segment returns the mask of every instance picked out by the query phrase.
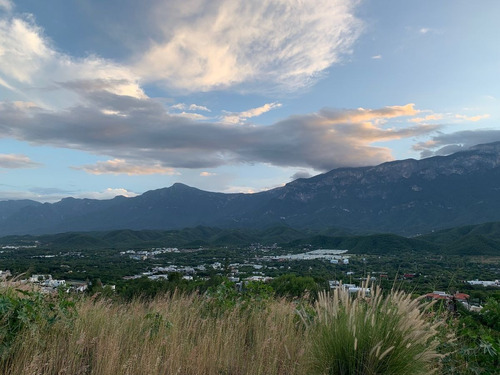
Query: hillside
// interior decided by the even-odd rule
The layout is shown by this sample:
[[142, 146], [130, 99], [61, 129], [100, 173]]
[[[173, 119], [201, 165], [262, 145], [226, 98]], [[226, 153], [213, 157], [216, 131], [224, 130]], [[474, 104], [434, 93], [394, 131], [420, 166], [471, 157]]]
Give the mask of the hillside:
[[433, 243], [442, 248], [444, 253], [448, 253], [466, 255], [470, 254], [491, 255], [500, 255], [500, 222], [491, 222], [478, 225], [472, 225], [454, 228], [451, 228], [428, 234], [423, 236], [419, 236], [419, 239]]
[[392, 234], [353, 235], [334, 228], [320, 231], [310, 230], [299, 230], [288, 227], [280, 226], [263, 229], [225, 229], [201, 226], [179, 230], [145, 230], [141, 231], [125, 230], [94, 232], [72, 232], [49, 235], [34, 236], [30, 235], [0, 237], [0, 245], [23, 245], [37, 243], [42, 247], [49, 247], [53, 249], [116, 249], [158, 247], [247, 246], [256, 243], [267, 245], [277, 244], [285, 248], [305, 247], [346, 249], [353, 253], [370, 254], [396, 254], [410, 251], [462, 255], [500, 255], [500, 221], [483, 224], [452, 228], [428, 234], [410, 238]]

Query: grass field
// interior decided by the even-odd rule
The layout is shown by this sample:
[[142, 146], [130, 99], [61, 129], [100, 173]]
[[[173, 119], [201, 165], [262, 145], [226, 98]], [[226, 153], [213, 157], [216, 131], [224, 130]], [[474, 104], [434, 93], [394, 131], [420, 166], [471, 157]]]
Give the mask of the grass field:
[[256, 298], [226, 305], [224, 299], [202, 295], [184, 295], [176, 294], [157, 298], [151, 301], [115, 302], [103, 299], [87, 297], [71, 302], [62, 295], [55, 297], [42, 296], [36, 292], [19, 292], [13, 289], [2, 291], [0, 303], [2, 358], [0, 372], [5, 375], [24, 374], [85, 374], [100, 375], [123, 374], [205, 374], [209, 375], [252, 374], [409, 374], [428, 373], [437, 366], [434, 339], [436, 332], [435, 325], [419, 302], [402, 293], [393, 293], [384, 297], [377, 290], [370, 298], [360, 295], [354, 299], [341, 292], [330, 296], [323, 293], [315, 304], [274, 298], [263, 300]]

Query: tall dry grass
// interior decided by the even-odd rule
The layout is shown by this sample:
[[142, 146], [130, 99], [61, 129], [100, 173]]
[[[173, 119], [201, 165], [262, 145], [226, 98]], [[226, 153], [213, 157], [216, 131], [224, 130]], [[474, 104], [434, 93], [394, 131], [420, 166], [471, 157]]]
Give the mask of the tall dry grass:
[[174, 295], [147, 303], [136, 301], [126, 305], [88, 299], [77, 304], [77, 317], [70, 321], [60, 321], [45, 333], [27, 332], [18, 340], [12, 358], [4, 364], [1, 373], [6, 375], [23, 374], [66, 374], [73, 375], [84, 374], [101, 375], [124, 374], [208, 374], [303, 374], [305, 370], [302, 366], [303, 361], [305, 332], [294, 311], [294, 305], [284, 301], [277, 301], [260, 308], [233, 309], [222, 314], [214, 315], [207, 311], [204, 297]]
[[[69, 316], [58, 312], [58, 306], [42, 307], [53, 311], [56, 321], [41, 320], [38, 313], [17, 333], [6, 358], [0, 362], [0, 374], [9, 375], [117, 375], [131, 375], [180, 374], [184, 375], [303, 374], [353, 374], [429, 374], [435, 366], [436, 326], [426, 315], [425, 305], [402, 292], [392, 292], [385, 297], [378, 288], [369, 299], [362, 295], [353, 298], [339, 290], [330, 295], [322, 293], [314, 307], [305, 302], [299, 309], [294, 303], [285, 300], [251, 301], [224, 308], [206, 296], [173, 294], [150, 301], [137, 301], [122, 303], [84, 298], [69, 310], [62, 307], [62, 312], [70, 311]], [[22, 321], [32, 302], [39, 303], [39, 295], [34, 295], [22, 304], [10, 321]], [[0, 319], [4, 329], [8, 321]]]

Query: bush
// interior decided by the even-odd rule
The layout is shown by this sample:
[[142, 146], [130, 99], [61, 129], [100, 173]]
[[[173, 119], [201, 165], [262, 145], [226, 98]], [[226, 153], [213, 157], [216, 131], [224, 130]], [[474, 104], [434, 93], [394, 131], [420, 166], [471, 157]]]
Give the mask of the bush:
[[354, 299], [345, 291], [338, 289], [331, 295], [320, 293], [316, 305], [316, 316], [311, 327], [313, 339], [310, 348], [310, 360], [311, 374], [349, 375], [392, 374], [402, 375], [409, 374], [429, 374], [435, 362], [437, 341], [433, 339], [437, 333], [437, 324], [433, 324], [426, 319], [426, 305], [402, 292], [393, 291], [384, 298], [377, 287], [370, 299], [360, 293]]
[[69, 318], [74, 314], [74, 304], [65, 297], [64, 293], [61, 290], [58, 297], [53, 300], [48, 298], [38, 291], [30, 291], [11, 288], [9, 287], [4, 289], [0, 290], [0, 360], [5, 360], [11, 353], [12, 347], [18, 336], [28, 331], [35, 334], [39, 334], [43, 330], [50, 328], [53, 324], [62, 319]]

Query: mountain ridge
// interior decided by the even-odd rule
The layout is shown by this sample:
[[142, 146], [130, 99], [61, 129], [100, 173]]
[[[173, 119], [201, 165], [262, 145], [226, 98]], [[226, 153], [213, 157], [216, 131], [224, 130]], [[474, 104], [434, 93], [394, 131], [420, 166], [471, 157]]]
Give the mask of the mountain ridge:
[[178, 182], [170, 187], [153, 190], [132, 198], [118, 197], [108, 200], [66, 198], [53, 204], [31, 201], [0, 201], [0, 235], [45, 234], [62, 232], [130, 229], [135, 230], [165, 230], [201, 226], [216, 226], [224, 228], [263, 228], [276, 225], [285, 225], [296, 228], [315, 228], [337, 227], [360, 233], [383, 232], [409, 236], [450, 227], [500, 220], [500, 141], [476, 146], [447, 156], [436, 156], [419, 160], [411, 159], [393, 161], [374, 166], [336, 169], [307, 179], [297, 179], [283, 186], [255, 194], [207, 192]]

